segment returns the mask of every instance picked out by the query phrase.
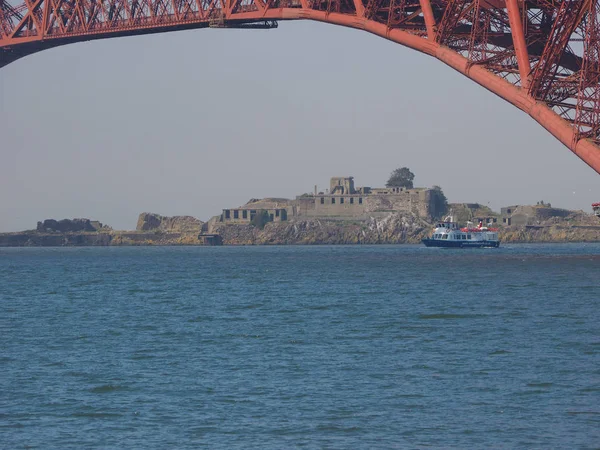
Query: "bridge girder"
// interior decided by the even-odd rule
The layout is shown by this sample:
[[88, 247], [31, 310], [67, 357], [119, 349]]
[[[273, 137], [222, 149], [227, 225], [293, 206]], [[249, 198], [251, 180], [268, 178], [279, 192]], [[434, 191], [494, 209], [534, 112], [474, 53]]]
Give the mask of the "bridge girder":
[[422, 52], [438, 59], [527, 113], [591, 167], [600, 175], [600, 11], [599, 0], [26, 0], [21, 4], [8, 3], [18, 0], [0, 0], [0, 68], [31, 53], [66, 44], [96, 39], [210, 27], [274, 28], [282, 20], [314, 20], [364, 30]]

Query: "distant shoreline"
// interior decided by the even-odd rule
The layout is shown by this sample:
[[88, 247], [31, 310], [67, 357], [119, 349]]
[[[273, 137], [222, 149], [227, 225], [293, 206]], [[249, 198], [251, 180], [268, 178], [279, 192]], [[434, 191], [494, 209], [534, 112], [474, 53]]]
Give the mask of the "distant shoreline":
[[[306, 223], [268, 224], [261, 230], [248, 226], [227, 226], [218, 230], [219, 240], [211, 245], [238, 246], [281, 245], [384, 245], [420, 244], [422, 238], [431, 231], [425, 227], [398, 230], [393, 227], [389, 230], [364, 227], [357, 224], [328, 223], [321, 220], [318, 228]], [[0, 233], [0, 247], [68, 247], [167, 246], [204, 246], [212, 244], [204, 239], [202, 232], [158, 232], [120, 231], [48, 233], [34, 231]], [[600, 242], [600, 221], [597, 226], [589, 225], [569, 225], [507, 227], [500, 229], [499, 236], [502, 243], [587, 243]]]

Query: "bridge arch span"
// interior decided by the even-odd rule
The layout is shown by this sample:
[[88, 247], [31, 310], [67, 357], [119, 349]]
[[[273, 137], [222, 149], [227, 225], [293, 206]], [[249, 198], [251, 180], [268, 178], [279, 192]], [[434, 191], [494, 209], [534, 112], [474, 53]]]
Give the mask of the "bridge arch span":
[[313, 20], [363, 30], [436, 58], [528, 114], [600, 175], [600, 11], [599, 0], [28, 0], [19, 5], [0, 0], [0, 67], [32, 53], [57, 46], [76, 42], [122, 36], [155, 33], [195, 28], [275, 28], [278, 21], [297, 20]]

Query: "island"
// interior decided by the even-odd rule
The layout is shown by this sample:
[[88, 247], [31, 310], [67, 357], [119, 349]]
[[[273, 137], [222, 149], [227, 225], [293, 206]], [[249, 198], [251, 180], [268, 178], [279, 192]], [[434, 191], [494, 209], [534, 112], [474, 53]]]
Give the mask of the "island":
[[275, 198], [251, 199], [242, 206], [225, 209], [205, 222], [193, 216], [167, 216], [146, 212], [139, 214], [136, 230], [115, 230], [101, 222], [88, 219], [48, 219], [38, 222], [35, 229], [10, 233], [0, 233], [0, 247], [63, 246], [225, 245], [314, 245], [337, 244], [415, 244], [430, 235], [436, 220], [449, 215], [458, 223], [480, 223], [497, 228], [502, 243], [545, 242], [600, 242], [600, 221], [594, 214], [558, 208], [542, 201], [534, 205], [509, 205], [496, 212], [478, 203], [449, 203], [440, 187], [412, 187], [412, 173], [400, 172], [399, 180], [393, 180], [399, 169], [392, 174], [385, 188], [355, 187], [354, 177], [331, 177], [328, 189], [302, 194], [293, 199]]

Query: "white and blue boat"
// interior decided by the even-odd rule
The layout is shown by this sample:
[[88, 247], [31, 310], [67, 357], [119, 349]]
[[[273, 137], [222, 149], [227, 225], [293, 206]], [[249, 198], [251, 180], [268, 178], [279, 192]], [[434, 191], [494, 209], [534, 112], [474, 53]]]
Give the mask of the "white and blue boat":
[[445, 218], [443, 222], [438, 223], [434, 229], [432, 235], [428, 238], [422, 239], [423, 244], [429, 247], [464, 248], [479, 247], [497, 248], [500, 244], [498, 237], [498, 228], [484, 227], [481, 221], [477, 227], [473, 227], [472, 222], [467, 222], [467, 227], [460, 228], [451, 216]]

